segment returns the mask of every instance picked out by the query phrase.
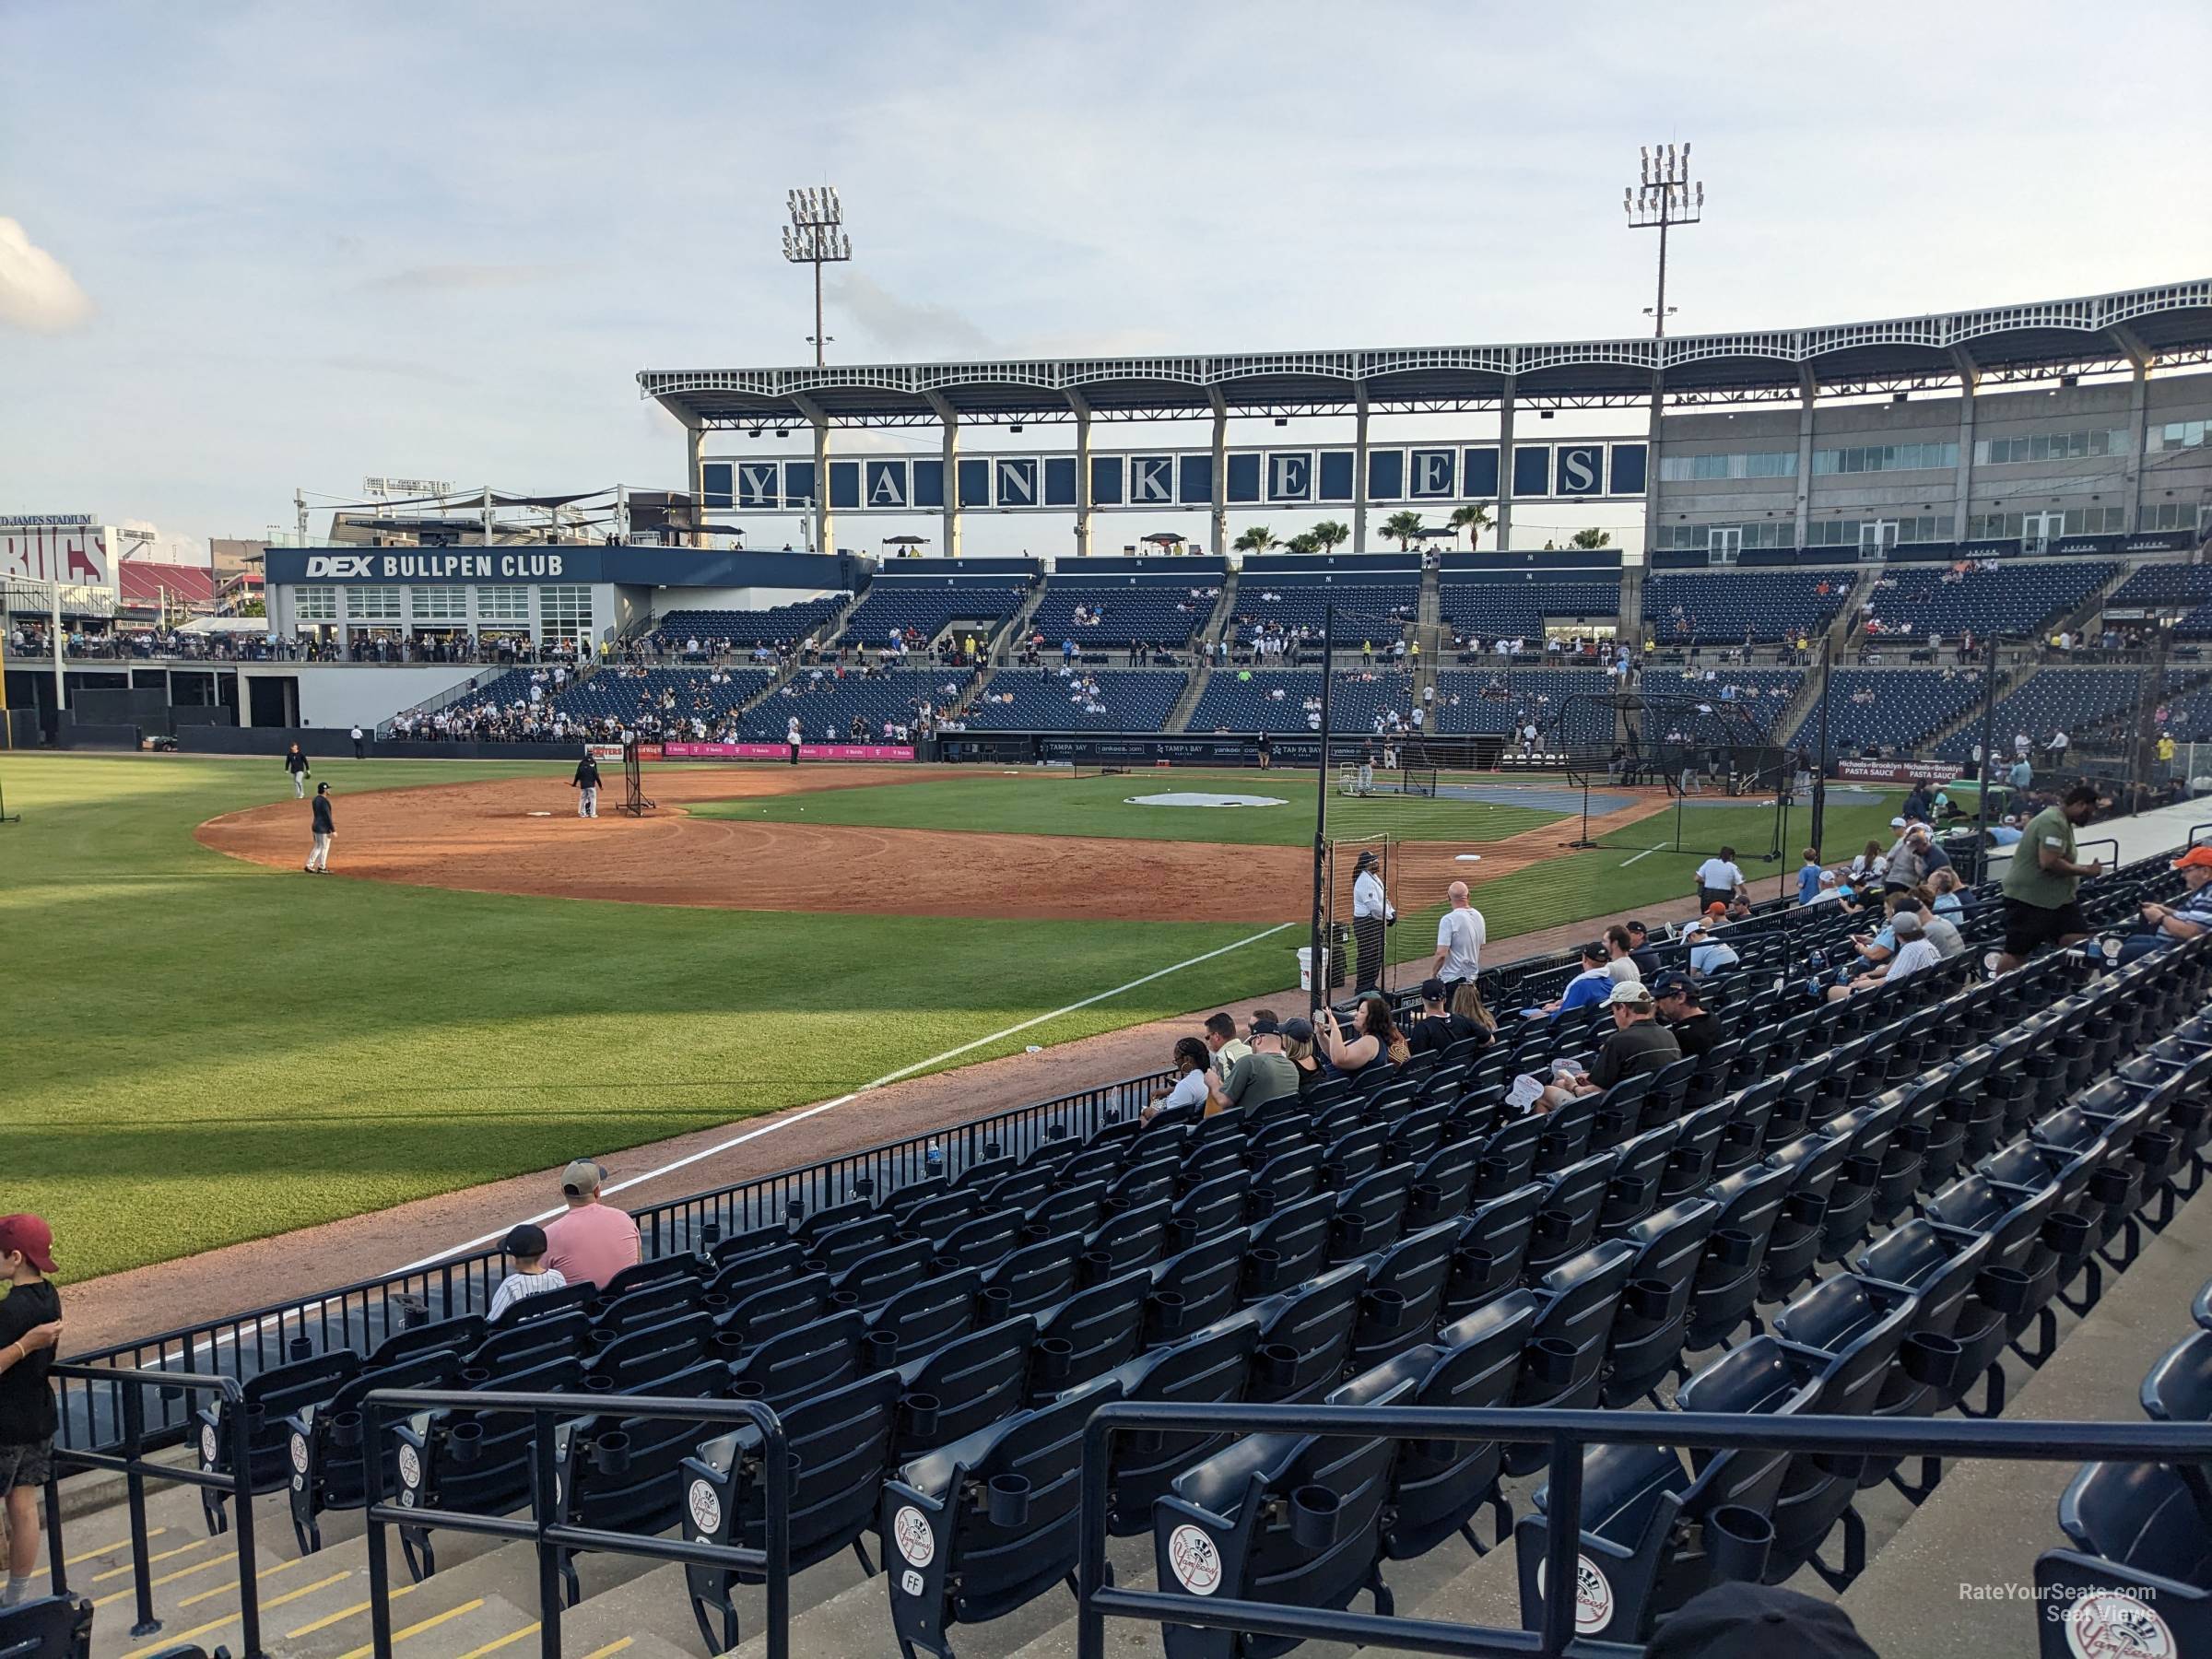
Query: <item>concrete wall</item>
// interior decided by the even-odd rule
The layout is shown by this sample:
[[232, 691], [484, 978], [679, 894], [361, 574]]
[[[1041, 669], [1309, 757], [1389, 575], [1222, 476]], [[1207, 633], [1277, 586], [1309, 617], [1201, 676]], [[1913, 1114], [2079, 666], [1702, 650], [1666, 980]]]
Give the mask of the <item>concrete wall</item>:
[[292, 677], [298, 682], [300, 717], [309, 727], [347, 729], [357, 722], [369, 729], [397, 712], [459, 686], [476, 677], [499, 671], [477, 665], [422, 665], [394, 666], [284, 663], [240, 665], [241, 677]]

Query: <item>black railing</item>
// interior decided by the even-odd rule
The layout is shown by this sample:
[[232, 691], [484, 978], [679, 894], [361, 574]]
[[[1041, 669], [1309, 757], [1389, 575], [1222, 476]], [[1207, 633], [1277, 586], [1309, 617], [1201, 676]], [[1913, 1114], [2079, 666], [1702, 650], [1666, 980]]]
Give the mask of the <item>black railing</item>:
[[1541, 1409], [1112, 1403], [1098, 1409], [1086, 1427], [1079, 1509], [1077, 1659], [1105, 1659], [1105, 1620], [1114, 1618], [1305, 1641], [1324, 1640], [1478, 1659], [1637, 1659], [1642, 1645], [1577, 1637], [1572, 1594], [1546, 1595], [1540, 1629], [1533, 1631], [1206, 1595], [1119, 1588], [1108, 1583], [1105, 1547], [1111, 1441], [1116, 1432], [1274, 1433], [1549, 1445], [1544, 1584], [1574, 1585], [1581, 1545], [1583, 1452], [1590, 1444], [1736, 1449], [1850, 1458], [1986, 1458], [2003, 1461], [2200, 1463], [2212, 1455], [2212, 1423], [1953, 1422], [1850, 1417], [1771, 1417], [1698, 1413]]
[[[140, 1639], [157, 1633], [161, 1627], [154, 1613], [146, 1507], [146, 1483], [151, 1478], [229, 1493], [232, 1500], [243, 1659], [262, 1659], [255, 1536], [252, 1498], [253, 1416], [240, 1407], [243, 1394], [234, 1378], [102, 1367], [93, 1380], [120, 1394], [121, 1448], [112, 1452], [56, 1446], [45, 1497], [52, 1594], [67, 1594], [59, 1479], [63, 1473], [95, 1469], [123, 1472], [125, 1477], [136, 1622], [130, 1634]], [[144, 1394], [150, 1388], [164, 1399], [182, 1398], [187, 1391], [218, 1394], [229, 1408], [220, 1415], [230, 1441], [229, 1473], [147, 1461], [145, 1454], [152, 1442], [144, 1425]], [[48, 1374], [65, 1387], [69, 1380], [86, 1378], [94, 1368], [71, 1361], [53, 1365]]]
[[[392, 1389], [372, 1391], [364, 1397], [361, 1444], [369, 1502], [366, 1512], [372, 1655], [391, 1659], [394, 1644], [387, 1527], [437, 1528], [533, 1544], [536, 1553], [541, 1659], [561, 1659], [561, 1625], [564, 1609], [563, 1550], [588, 1549], [761, 1575], [766, 1595], [765, 1643], [768, 1659], [789, 1659], [790, 1589], [790, 1453], [776, 1412], [758, 1401], [643, 1395], [601, 1397], [524, 1392]], [[696, 1422], [705, 1425], [751, 1424], [760, 1433], [765, 1500], [763, 1548], [701, 1543], [573, 1524], [561, 1520], [554, 1430], [558, 1419], [609, 1411], [629, 1418]], [[529, 1518], [393, 1504], [386, 1501], [382, 1422], [386, 1411], [464, 1410], [476, 1414], [528, 1414], [533, 1417], [532, 1489]]]

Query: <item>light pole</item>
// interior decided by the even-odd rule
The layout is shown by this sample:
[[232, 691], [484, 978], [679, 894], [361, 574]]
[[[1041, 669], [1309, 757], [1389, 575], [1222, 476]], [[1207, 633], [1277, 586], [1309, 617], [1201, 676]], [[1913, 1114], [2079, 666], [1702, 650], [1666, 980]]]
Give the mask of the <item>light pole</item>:
[[1647, 312], [1654, 317], [1656, 337], [1664, 337], [1668, 309], [1665, 302], [1668, 229], [1675, 226], [1700, 222], [1704, 187], [1689, 176], [1690, 144], [1684, 142], [1677, 152], [1676, 145], [1641, 149], [1641, 183], [1624, 190], [1624, 207], [1631, 229], [1655, 229], [1660, 232], [1656, 302]]
[[841, 206], [835, 187], [826, 185], [792, 190], [786, 194], [791, 222], [783, 230], [783, 254], [788, 262], [814, 266], [815, 331], [809, 337], [815, 347], [816, 367], [823, 366], [826, 337], [823, 326], [822, 267], [825, 264], [847, 262], [853, 257], [850, 238], [841, 231]]

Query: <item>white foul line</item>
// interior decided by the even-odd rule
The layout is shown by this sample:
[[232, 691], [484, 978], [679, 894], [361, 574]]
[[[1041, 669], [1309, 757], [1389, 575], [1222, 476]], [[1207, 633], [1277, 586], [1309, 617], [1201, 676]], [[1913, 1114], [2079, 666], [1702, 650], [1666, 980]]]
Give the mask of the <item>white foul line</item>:
[[1665, 844], [1664, 842], [1636, 853], [1618, 867], [1625, 868], [1658, 851], [1663, 850]]
[[[1114, 997], [1186, 969], [1250, 946], [1297, 924], [1286, 922], [1245, 938], [1135, 979], [1127, 982], [957, 1046], [876, 1078], [843, 1095], [800, 1110], [782, 1112], [764, 1124], [649, 1171], [602, 1188], [603, 1196], [610, 1196], [653, 1181], [845, 1104], [865, 1093], [1050, 1021]], [[505, 1229], [442, 1251], [395, 1271], [405, 1273], [423, 1270], [454, 1254], [476, 1250], [504, 1238]], [[565, 1205], [528, 1218], [540, 1224], [563, 1213]]]

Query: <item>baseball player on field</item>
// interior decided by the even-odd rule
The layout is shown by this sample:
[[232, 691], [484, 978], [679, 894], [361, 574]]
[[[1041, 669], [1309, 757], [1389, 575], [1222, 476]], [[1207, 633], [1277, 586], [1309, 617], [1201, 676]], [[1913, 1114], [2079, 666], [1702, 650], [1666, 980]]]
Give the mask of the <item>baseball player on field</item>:
[[600, 784], [600, 775], [596, 759], [588, 747], [584, 750], [573, 774], [571, 785], [579, 791], [578, 816], [583, 818], [597, 818], [596, 806]]

